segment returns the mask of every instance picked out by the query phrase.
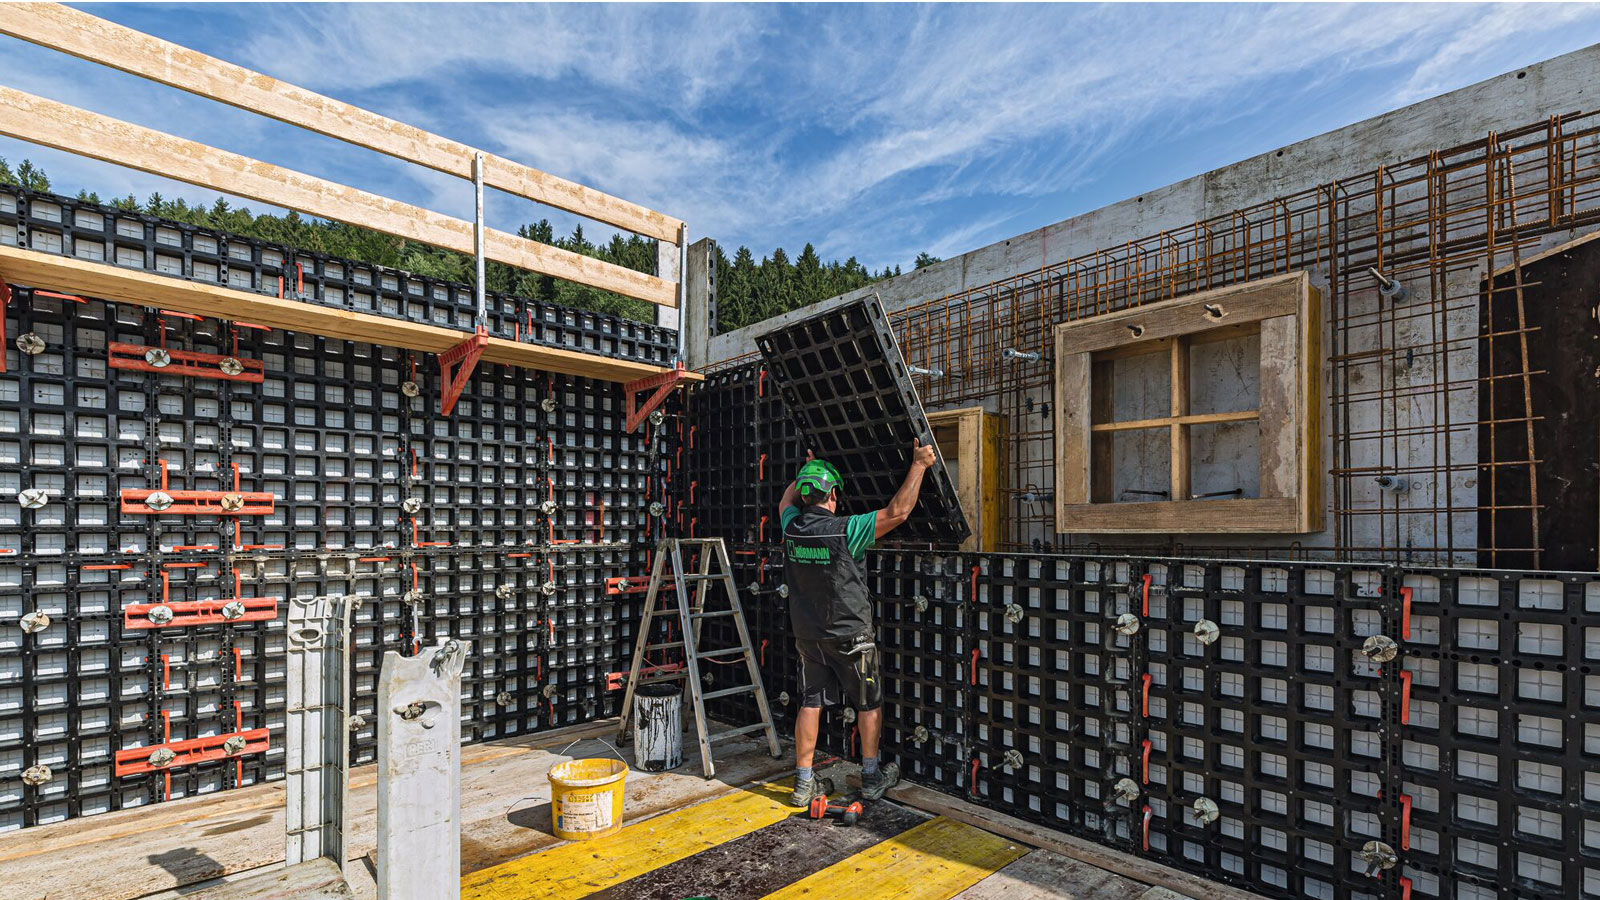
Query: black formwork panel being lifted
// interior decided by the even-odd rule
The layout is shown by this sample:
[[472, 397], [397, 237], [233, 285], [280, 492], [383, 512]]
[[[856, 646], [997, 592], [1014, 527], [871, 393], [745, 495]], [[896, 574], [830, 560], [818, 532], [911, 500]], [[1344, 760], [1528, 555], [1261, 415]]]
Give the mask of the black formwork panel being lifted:
[[[757, 337], [757, 343], [786, 408], [808, 449], [835, 465], [844, 477], [844, 505], [854, 512], [883, 508], [890, 501], [905, 476], [914, 439], [932, 446], [933, 434], [890, 326], [875, 296], [841, 306]], [[896, 541], [960, 544], [971, 532], [941, 457], [927, 474], [919, 502], [910, 519], [895, 532]]]

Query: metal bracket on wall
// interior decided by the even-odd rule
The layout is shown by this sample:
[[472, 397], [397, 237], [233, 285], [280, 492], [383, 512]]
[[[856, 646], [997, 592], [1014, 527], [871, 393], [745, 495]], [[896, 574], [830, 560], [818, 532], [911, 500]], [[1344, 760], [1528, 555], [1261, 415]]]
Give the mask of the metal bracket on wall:
[[[441, 415], [449, 416], [471, 376], [473, 370], [488, 343], [488, 335], [486, 327], [480, 324], [476, 329], [475, 334], [449, 350], [439, 355], [438, 359], [443, 382], [441, 386]], [[456, 370], [452, 374], [452, 368], [457, 366]]]
[[[681, 360], [669, 371], [627, 383], [624, 388], [626, 417], [624, 428], [626, 433], [632, 433], [654, 412], [664, 403], [668, 395], [677, 388], [687, 373]], [[654, 392], [639, 406], [638, 394], [644, 391]]]

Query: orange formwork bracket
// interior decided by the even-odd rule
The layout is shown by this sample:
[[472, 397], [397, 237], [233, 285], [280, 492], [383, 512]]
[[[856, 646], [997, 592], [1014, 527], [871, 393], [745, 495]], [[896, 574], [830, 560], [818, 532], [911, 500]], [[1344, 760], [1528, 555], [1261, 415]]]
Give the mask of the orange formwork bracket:
[[264, 382], [264, 366], [261, 361], [228, 356], [113, 342], [108, 344], [108, 365], [113, 368], [213, 379], [257, 383]]
[[117, 777], [160, 771], [207, 761], [266, 752], [270, 746], [269, 728], [260, 728], [186, 740], [173, 741], [153, 746], [122, 749], [115, 752], [115, 773]]
[[488, 333], [486, 328], [480, 324], [473, 335], [454, 347], [438, 355], [442, 380], [441, 391], [441, 415], [449, 416], [471, 376], [473, 370], [488, 344]]
[[[626, 418], [624, 431], [628, 433], [635, 431], [651, 413], [657, 410], [671, 392], [677, 388], [688, 372], [680, 361], [671, 370], [627, 383], [624, 388]], [[637, 395], [644, 391], [654, 391], [640, 406]]]

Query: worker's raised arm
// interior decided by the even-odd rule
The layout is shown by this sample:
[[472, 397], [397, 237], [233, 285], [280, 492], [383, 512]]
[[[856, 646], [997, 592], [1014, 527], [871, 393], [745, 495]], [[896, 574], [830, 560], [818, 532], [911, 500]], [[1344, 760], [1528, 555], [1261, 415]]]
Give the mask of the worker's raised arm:
[[875, 539], [880, 539], [904, 522], [916, 505], [924, 475], [935, 461], [935, 451], [932, 445], [922, 446], [919, 440], [914, 440], [911, 462], [903, 482], [888, 504], [876, 513]]
[[[796, 480], [791, 480], [784, 492], [779, 505], [779, 516], [781, 522], [784, 510], [799, 506], [799, 495]], [[815, 456], [811, 451], [807, 451], [806, 462], [811, 462]]]

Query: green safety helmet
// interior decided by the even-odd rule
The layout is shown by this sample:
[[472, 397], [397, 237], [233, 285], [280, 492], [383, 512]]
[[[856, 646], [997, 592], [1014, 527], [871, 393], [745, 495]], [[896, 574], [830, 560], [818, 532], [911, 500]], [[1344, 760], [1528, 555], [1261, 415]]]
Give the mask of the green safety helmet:
[[814, 497], [818, 498], [823, 497], [840, 486], [842, 478], [837, 469], [826, 461], [813, 459], [803, 465], [796, 478], [796, 487], [802, 499], [810, 502]]

